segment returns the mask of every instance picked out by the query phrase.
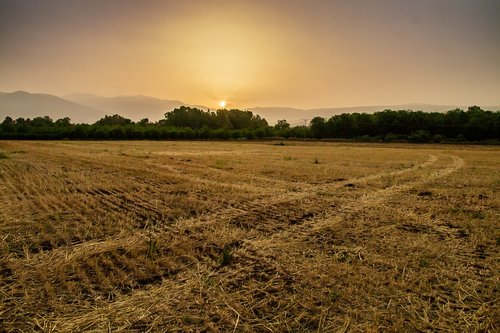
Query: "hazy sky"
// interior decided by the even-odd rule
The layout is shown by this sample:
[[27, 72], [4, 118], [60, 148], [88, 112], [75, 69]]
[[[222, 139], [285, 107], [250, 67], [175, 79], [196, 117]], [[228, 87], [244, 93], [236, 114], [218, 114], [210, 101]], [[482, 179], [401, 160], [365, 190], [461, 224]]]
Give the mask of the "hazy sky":
[[0, 92], [23, 90], [61, 95], [77, 92], [87, 92], [109, 96], [123, 94], [142, 94], [214, 107], [221, 100], [228, 100], [228, 107], [276, 106], [290, 106], [306, 108], [410, 103], [414, 102], [467, 105], [500, 105], [500, 0], [327, 0], [323, 1], [275, 0], [224, 1], [220, 0], [137, 1], [119, 0], [0, 0]]

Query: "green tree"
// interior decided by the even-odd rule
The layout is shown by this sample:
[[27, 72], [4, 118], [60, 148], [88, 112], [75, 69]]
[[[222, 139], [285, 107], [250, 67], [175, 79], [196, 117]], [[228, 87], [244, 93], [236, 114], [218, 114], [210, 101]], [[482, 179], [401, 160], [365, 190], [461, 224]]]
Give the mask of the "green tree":
[[4, 132], [13, 132], [15, 128], [15, 124], [14, 120], [11, 117], [7, 116], [2, 123], [0, 129]]
[[95, 123], [95, 125], [98, 125], [105, 126], [103, 125], [112, 126], [119, 125], [117, 126], [131, 124], [132, 122], [131, 120], [121, 116], [117, 114], [111, 116], [106, 115], [104, 118], [102, 118]]
[[273, 127], [276, 129], [288, 129], [290, 128], [290, 124], [285, 120], [278, 120], [275, 126]]
[[310, 125], [310, 127], [311, 133], [314, 138], [319, 138], [317, 139], [325, 138], [329, 137], [331, 133], [329, 133], [327, 124], [324, 118], [322, 117], [315, 117], [311, 120]]
[[67, 117], [60, 119], [56, 120], [55, 125], [59, 127], [69, 127], [71, 124], [71, 119], [68, 117]]

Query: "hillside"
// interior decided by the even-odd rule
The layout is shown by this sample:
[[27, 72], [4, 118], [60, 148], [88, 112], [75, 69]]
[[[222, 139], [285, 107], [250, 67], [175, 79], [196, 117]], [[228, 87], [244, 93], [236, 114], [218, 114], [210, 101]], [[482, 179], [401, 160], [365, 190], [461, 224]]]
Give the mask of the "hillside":
[[150, 121], [157, 121], [164, 118], [165, 113], [186, 104], [180, 101], [161, 99], [153, 97], [140, 95], [134, 96], [124, 96], [106, 97], [90, 94], [72, 94], [63, 97], [69, 100], [84, 105], [101, 110], [103, 110], [108, 114], [118, 114], [134, 121], [138, 121], [147, 117]]
[[[350, 107], [304, 109], [281, 107], [258, 107], [250, 108], [251, 111], [266, 119], [270, 125], [275, 124], [278, 120], [285, 119], [293, 126], [304, 124], [304, 118], [308, 121], [317, 116], [327, 118], [344, 113], [372, 113], [378, 111], [382, 111], [386, 109], [397, 110], [407, 110], [431, 112], [445, 112], [456, 108], [460, 108], [466, 110], [469, 106], [451, 105], [444, 105], [426, 104], [415, 103], [411, 104], [389, 105], [368, 106]], [[483, 109], [488, 110], [500, 110], [500, 106], [482, 106]]]
[[[105, 115], [117, 114], [135, 121], [147, 118], [151, 121], [157, 121], [164, 118], [164, 114], [183, 105], [196, 107], [207, 111], [207, 106], [189, 105], [181, 101], [162, 99], [144, 95], [107, 97], [91, 94], [75, 94], [67, 95], [62, 98], [57, 96], [46, 94], [30, 93], [21, 91], [10, 93], [0, 92], [0, 119], [10, 116], [15, 119], [19, 117], [30, 118], [47, 115], [54, 119], [69, 117], [74, 123], [93, 123]], [[461, 108], [466, 110], [468, 106], [450, 105], [418, 104], [412, 104], [367, 106], [306, 109], [287, 107], [253, 107], [247, 109], [267, 120], [270, 125], [274, 125], [278, 120], [285, 119], [293, 126], [304, 124], [304, 120], [308, 121], [317, 116], [327, 118], [344, 113], [371, 113], [385, 109], [400, 110], [409, 110], [431, 112], [444, 112], [456, 108]], [[500, 106], [480, 106], [485, 110], [500, 110]]]
[[97, 109], [69, 101], [53, 95], [28, 93], [23, 91], [17, 91], [12, 93], [0, 93], [0, 119], [3, 120], [7, 115], [15, 119], [20, 117], [27, 118], [32, 118], [40, 116], [49, 116], [55, 120], [58, 119], [68, 117], [75, 123], [83, 123], [94, 122], [106, 114]]

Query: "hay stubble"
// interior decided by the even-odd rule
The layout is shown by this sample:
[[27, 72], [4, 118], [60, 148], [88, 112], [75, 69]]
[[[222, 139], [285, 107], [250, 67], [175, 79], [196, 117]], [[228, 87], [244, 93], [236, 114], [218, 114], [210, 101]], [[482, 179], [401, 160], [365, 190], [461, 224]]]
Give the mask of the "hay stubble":
[[315, 143], [276, 146], [269, 143], [173, 142], [1, 142], [0, 147], [9, 158], [0, 160], [0, 253], [3, 257], [0, 269], [1, 325], [7, 331], [165, 331], [417, 331], [440, 330], [493, 331], [498, 329], [498, 213], [499, 203], [498, 149], [481, 147], [360, 145]]

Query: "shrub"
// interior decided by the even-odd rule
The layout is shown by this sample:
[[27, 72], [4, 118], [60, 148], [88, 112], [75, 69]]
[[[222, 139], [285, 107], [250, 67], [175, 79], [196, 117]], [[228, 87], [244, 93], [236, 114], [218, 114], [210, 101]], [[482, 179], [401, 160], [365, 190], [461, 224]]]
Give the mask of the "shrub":
[[433, 141], [436, 143], [442, 143], [440, 142], [444, 141], [445, 137], [439, 134], [435, 134], [433, 137]]
[[408, 137], [409, 142], [410, 141], [413, 142], [422, 143], [429, 142], [431, 139], [431, 135], [428, 131], [424, 130], [418, 130], [414, 132]]

